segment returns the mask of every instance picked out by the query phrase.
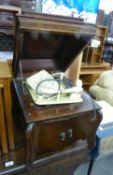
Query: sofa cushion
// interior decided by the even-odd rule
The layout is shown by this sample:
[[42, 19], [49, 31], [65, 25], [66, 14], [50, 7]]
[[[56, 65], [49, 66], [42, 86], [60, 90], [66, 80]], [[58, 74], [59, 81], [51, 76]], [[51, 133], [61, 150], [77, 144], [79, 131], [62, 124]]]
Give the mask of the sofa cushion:
[[113, 70], [110, 70], [103, 72], [100, 76], [89, 89], [90, 94], [97, 100], [103, 100], [107, 102], [113, 106]]
[[90, 87], [89, 91], [92, 96], [98, 101], [103, 100], [112, 105], [113, 107], [113, 91], [107, 88], [104, 88], [97, 85], [94, 85]]
[[113, 89], [113, 70], [110, 70], [103, 72], [100, 76], [98, 80], [97, 84], [102, 87], [111, 89], [112, 91]]

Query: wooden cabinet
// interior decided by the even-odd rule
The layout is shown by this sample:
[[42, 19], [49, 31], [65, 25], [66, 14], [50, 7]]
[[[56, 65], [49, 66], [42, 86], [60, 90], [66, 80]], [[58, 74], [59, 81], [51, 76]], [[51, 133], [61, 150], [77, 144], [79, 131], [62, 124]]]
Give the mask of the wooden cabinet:
[[82, 62], [83, 62], [81, 66], [80, 78], [83, 82], [83, 87], [88, 90], [89, 88], [93, 83], [99, 76], [101, 73], [109, 69], [110, 69], [110, 64], [106, 63], [102, 61], [102, 56], [104, 48], [104, 47], [106, 36], [108, 29], [106, 26], [102, 26], [98, 25], [96, 27], [96, 34], [94, 38], [100, 41], [100, 44], [98, 48], [91, 47], [90, 45], [87, 46], [84, 51], [83, 54]]
[[88, 64], [82, 63], [81, 67], [80, 76], [81, 81], [82, 79], [84, 89], [88, 90], [90, 86], [94, 83], [101, 73], [105, 71], [110, 69], [110, 67], [109, 63], [94, 64]]
[[101, 64], [102, 62], [102, 56], [105, 42], [106, 36], [108, 29], [108, 27], [104, 26], [97, 25], [96, 28], [96, 34], [94, 38], [95, 39], [99, 40], [100, 42], [100, 44], [98, 48], [95, 48], [88, 45], [84, 51], [83, 62], [91, 64]]
[[[82, 116], [77, 118], [78, 117], [71, 118], [66, 120], [64, 119], [61, 121], [55, 121], [42, 124], [38, 125], [36, 131], [34, 132], [37, 132], [37, 151], [39, 155], [45, 152], [52, 152], [50, 153], [57, 151], [62, 150], [71, 145], [75, 146], [76, 148], [77, 149], [80, 145], [79, 139], [81, 139], [81, 145], [87, 146], [87, 142], [86, 133], [84, 132], [84, 128], [80, 127], [80, 124], [81, 126], [83, 121], [85, 122], [89, 120], [90, 122], [90, 115], [88, 116], [87, 114], [85, 117], [85, 114], [82, 118]], [[81, 117], [81, 121], [80, 119]], [[55, 141], [52, 141], [53, 140]]]
[[[94, 102], [95, 107], [96, 115], [92, 115], [94, 110], [93, 105], [91, 98], [87, 94], [83, 93], [83, 102], [74, 104], [56, 105], [38, 106], [33, 103], [31, 97], [28, 92], [26, 87], [24, 85], [24, 92], [22, 85], [22, 79], [14, 79], [14, 88], [16, 93], [17, 99], [21, 108], [22, 114], [20, 117], [23, 119], [24, 130], [26, 134], [27, 150], [27, 168], [38, 166], [38, 174], [43, 174], [44, 169], [47, 169], [47, 175], [48, 174], [52, 175], [53, 167], [56, 174], [63, 174], [63, 172], [57, 172], [57, 168], [62, 166], [66, 168], [66, 170], [68, 169], [67, 175], [72, 174], [81, 161], [87, 156], [94, 146], [95, 142], [95, 132], [101, 120], [100, 107]], [[44, 164], [44, 168], [41, 172], [41, 170]], [[65, 162], [67, 166], [65, 167]], [[49, 166], [49, 169], [46, 168]], [[73, 169], [72, 165], [73, 163]]]
[[91, 62], [94, 63], [102, 63], [102, 56], [104, 48], [105, 41], [107, 32], [108, 31], [108, 27], [104, 26], [100, 26], [98, 25], [96, 29], [96, 34], [95, 38], [100, 41], [100, 44], [98, 48], [94, 48], [93, 52], [92, 53], [92, 57]]
[[[59, 175], [65, 173], [67, 175], [73, 174], [78, 165], [82, 162], [83, 158], [87, 157], [93, 148], [95, 144], [95, 136], [96, 130], [101, 120], [100, 107], [94, 102], [95, 106], [95, 110], [93, 107], [92, 100], [87, 94], [83, 93], [83, 102], [79, 103], [46, 105], [36, 105], [33, 101], [29, 92], [26, 85], [26, 78], [35, 72], [44, 69], [51, 73], [57, 71], [65, 71], [76, 57], [72, 56], [73, 60], [67, 58], [67, 54], [70, 56], [71, 52], [70, 47], [72, 50], [74, 55], [78, 55], [90, 39], [95, 34], [95, 29], [93, 25], [84, 24], [84, 23], [73, 18], [60, 17], [51, 15], [39, 14], [32, 14], [30, 17], [28, 13], [17, 16], [17, 21], [15, 39], [15, 53], [16, 57], [13, 63], [14, 78], [13, 80], [15, 99], [19, 105], [14, 107], [16, 112], [16, 107], [20, 107], [20, 111], [22, 112], [19, 116], [22, 120], [22, 124], [24, 127], [24, 133], [26, 133], [26, 165], [28, 169], [33, 167], [38, 166], [37, 174], [47, 174], [51, 175], [55, 174]], [[32, 35], [35, 30], [35, 35], [37, 39], [37, 43], [34, 37], [28, 37]], [[94, 110], [96, 111], [96, 115], [92, 115]], [[86, 40], [82, 41], [85, 36]], [[71, 44], [71, 39], [74, 41]], [[78, 39], [78, 33], [80, 34]], [[30, 44], [32, 43], [36, 45]], [[64, 57], [63, 52], [65, 55]]]
[[3, 5], [0, 5], [0, 32], [6, 34], [10, 35], [14, 35], [15, 19], [16, 12], [17, 13], [21, 13], [21, 8], [17, 6], [10, 6], [10, 2], [8, 6], [7, 2], [5, 5], [3, 2]]
[[41, 6], [42, 0], [39, 0], [38, 4], [37, 2], [36, 4], [36, 0], [5, 0], [1, 2], [0, 3], [0, 32], [3, 33], [10, 35], [14, 35], [14, 32], [15, 20], [14, 20], [16, 12], [17, 13], [21, 13], [21, 11], [24, 12], [41, 12], [42, 8]]

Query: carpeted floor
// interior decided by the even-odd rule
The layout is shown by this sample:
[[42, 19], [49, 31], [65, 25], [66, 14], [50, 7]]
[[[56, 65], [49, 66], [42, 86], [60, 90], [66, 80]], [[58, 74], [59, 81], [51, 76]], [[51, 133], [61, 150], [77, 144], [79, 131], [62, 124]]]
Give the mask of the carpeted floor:
[[83, 162], [84, 163], [80, 165], [74, 173], [74, 175], [87, 175], [90, 161], [89, 158]]
[[91, 175], [113, 175], [113, 153], [111, 153], [103, 155], [96, 159], [96, 160], [93, 166]]
[[[113, 175], [113, 153], [107, 153], [109, 154], [104, 154], [98, 157], [95, 161], [93, 165], [93, 167], [90, 175]], [[87, 170], [89, 163], [87, 160], [86, 162], [85, 162], [75, 171], [74, 175], [87, 175]]]

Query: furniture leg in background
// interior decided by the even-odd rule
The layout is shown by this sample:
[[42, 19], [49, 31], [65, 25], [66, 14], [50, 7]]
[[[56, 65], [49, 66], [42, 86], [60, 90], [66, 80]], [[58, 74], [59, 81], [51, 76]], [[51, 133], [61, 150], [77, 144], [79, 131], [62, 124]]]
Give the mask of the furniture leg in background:
[[0, 134], [1, 148], [3, 153], [7, 153], [8, 151], [7, 137], [6, 132], [5, 122], [4, 109], [3, 104], [2, 91], [3, 87], [1, 83], [0, 85]]
[[9, 151], [14, 149], [14, 142], [13, 129], [12, 114], [11, 107], [12, 109], [11, 91], [10, 87], [11, 79], [12, 78], [10, 72], [7, 62], [0, 62], [0, 104], [1, 122], [1, 130], [0, 135], [1, 133], [1, 138], [2, 152], [4, 153], [8, 153]]

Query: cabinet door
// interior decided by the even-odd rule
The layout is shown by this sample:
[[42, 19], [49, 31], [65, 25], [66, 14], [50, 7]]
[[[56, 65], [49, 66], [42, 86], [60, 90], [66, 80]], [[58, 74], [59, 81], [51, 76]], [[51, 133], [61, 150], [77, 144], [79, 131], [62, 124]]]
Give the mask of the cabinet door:
[[[73, 146], [78, 148], [79, 147], [85, 145], [87, 145], [87, 141], [86, 138], [87, 138], [85, 130], [85, 126], [87, 125], [88, 121], [88, 119], [86, 115], [84, 120], [84, 116], [81, 117], [75, 117], [72, 119], [70, 119], [62, 121], [54, 122], [50, 123], [46, 123], [36, 127], [35, 133], [36, 137], [36, 147], [39, 154], [43, 152], [50, 152], [59, 151], [66, 148], [73, 147]], [[82, 121], [83, 119], [83, 123]]]
[[72, 137], [71, 141], [73, 145], [74, 144], [78, 147], [79, 147], [87, 143], [88, 141], [89, 136], [91, 132], [92, 123], [91, 118], [91, 113], [87, 113], [85, 114], [83, 116], [83, 114], [77, 117], [75, 118], [77, 119], [71, 119], [70, 124], [71, 128], [73, 129]]
[[70, 125], [68, 121], [62, 121], [58, 122], [55, 122], [43, 124], [38, 127], [37, 127], [36, 131], [38, 135], [37, 140], [38, 151], [41, 152], [39, 151], [43, 152], [48, 151], [46, 152], [50, 151], [50, 152], [59, 150], [63, 148], [67, 145], [66, 136], [67, 138], [66, 133], [67, 129], [69, 126]]

